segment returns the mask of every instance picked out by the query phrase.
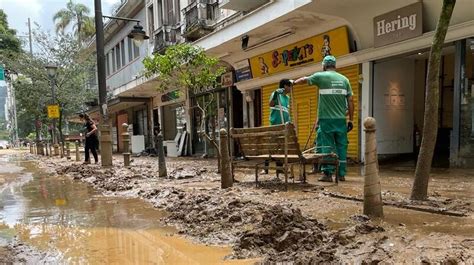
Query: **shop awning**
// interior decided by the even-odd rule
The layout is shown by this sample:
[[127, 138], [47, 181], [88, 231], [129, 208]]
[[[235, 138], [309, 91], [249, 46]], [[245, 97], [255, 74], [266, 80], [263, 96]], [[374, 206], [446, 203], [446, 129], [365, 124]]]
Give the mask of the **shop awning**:
[[[108, 101], [108, 110], [110, 114], [123, 110], [133, 107], [145, 104], [151, 99], [147, 97], [118, 97]], [[95, 106], [86, 111], [86, 112], [94, 121], [98, 122], [100, 119], [99, 106]], [[77, 114], [73, 116], [68, 119], [69, 122], [77, 123], [81, 122]]]

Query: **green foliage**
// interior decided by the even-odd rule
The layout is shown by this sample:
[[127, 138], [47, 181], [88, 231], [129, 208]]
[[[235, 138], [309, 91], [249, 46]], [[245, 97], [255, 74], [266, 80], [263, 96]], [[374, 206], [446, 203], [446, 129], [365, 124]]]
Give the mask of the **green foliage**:
[[0, 52], [3, 53], [7, 51], [14, 52], [21, 52], [21, 43], [17, 36], [16, 37], [16, 32], [14, 29], [10, 29], [8, 24], [7, 17], [7, 16], [1, 8], [0, 10]]
[[6, 130], [2, 129], [1, 131], [0, 129], [0, 140], [8, 140], [9, 138], [9, 132]]
[[34, 141], [35, 139], [35, 134], [33, 133], [29, 133], [25, 138], [31, 141]]
[[89, 17], [90, 11], [88, 7], [83, 4], [75, 3], [71, 0], [66, 4], [66, 8], [60, 10], [54, 14], [53, 19], [55, 23], [57, 33], [64, 34], [67, 27], [72, 24], [74, 34], [78, 39], [79, 41], [84, 40], [90, 37], [95, 34], [95, 26], [93, 18]]
[[155, 75], [159, 76], [160, 85], [159, 90], [164, 91], [170, 88], [178, 88], [182, 90], [188, 89], [192, 92], [202, 88], [215, 87], [217, 79], [226, 71], [224, 67], [219, 66], [219, 59], [208, 56], [202, 48], [185, 43], [170, 46], [163, 55], [157, 54], [151, 57], [146, 57], [143, 62], [146, 70], [145, 74], [148, 78]]
[[82, 111], [84, 102], [90, 101], [96, 97], [97, 92], [86, 88], [95, 66], [94, 56], [84, 50], [78, 40], [69, 34], [60, 34], [52, 36], [36, 28], [33, 35], [37, 50], [34, 57], [27, 53], [15, 54], [0, 54], [0, 61], [6, 64], [7, 69], [18, 74], [18, 78], [13, 83], [17, 105], [19, 136], [24, 137], [35, 129], [35, 118], [45, 124], [52, 123], [47, 117], [47, 105], [52, 103], [51, 81], [44, 66], [50, 63], [58, 66], [55, 89], [56, 99], [55, 103], [60, 105], [61, 117], [59, 124], [63, 123], [66, 117]]

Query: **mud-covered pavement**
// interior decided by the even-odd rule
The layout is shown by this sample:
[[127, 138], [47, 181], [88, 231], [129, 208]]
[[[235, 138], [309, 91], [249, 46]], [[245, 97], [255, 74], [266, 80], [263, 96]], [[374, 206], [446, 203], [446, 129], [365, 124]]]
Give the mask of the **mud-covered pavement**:
[[[210, 245], [231, 245], [233, 250], [226, 259], [255, 257], [269, 263], [288, 261], [298, 264], [331, 263], [394, 263], [473, 264], [474, 240], [474, 226], [472, 210], [474, 176], [469, 171], [449, 172], [434, 172], [431, 183], [429, 207], [462, 212], [466, 217], [447, 216], [385, 206], [385, 220], [370, 220], [360, 214], [362, 206], [359, 202], [330, 197], [327, 192], [338, 193], [354, 197], [359, 197], [364, 186], [357, 168], [352, 168], [346, 182], [337, 185], [315, 183], [315, 176], [310, 176], [308, 184], [291, 184], [288, 192], [282, 189], [283, 185], [268, 175], [260, 188], [255, 188], [252, 173], [238, 172], [233, 189], [220, 190], [220, 176], [216, 173], [215, 160], [167, 159], [170, 178], [158, 179], [157, 160], [149, 157], [135, 158], [130, 169], [122, 168], [119, 155], [114, 162], [114, 169], [103, 169], [95, 165], [85, 165], [56, 158], [50, 159], [41, 157], [38, 162], [43, 169], [80, 180], [108, 195], [143, 198], [158, 208], [164, 209], [170, 214], [161, 218], [161, 222], [178, 227], [176, 232], [197, 242], [203, 242]], [[411, 168], [382, 168], [381, 173], [384, 199], [410, 205], [407, 199], [411, 182]]]

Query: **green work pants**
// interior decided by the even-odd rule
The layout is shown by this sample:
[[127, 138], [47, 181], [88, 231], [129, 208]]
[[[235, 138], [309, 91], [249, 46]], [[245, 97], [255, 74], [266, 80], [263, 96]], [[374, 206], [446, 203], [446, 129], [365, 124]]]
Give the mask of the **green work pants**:
[[[346, 175], [347, 165], [347, 149], [348, 145], [347, 130], [347, 124], [345, 119], [319, 119], [319, 127], [317, 132], [316, 143], [316, 153], [329, 153], [334, 152], [338, 155], [339, 163], [339, 176], [343, 177]], [[327, 174], [333, 174], [336, 168], [332, 165], [322, 165], [320, 170]], [[327, 158], [326, 162], [327, 161], [335, 158]]]

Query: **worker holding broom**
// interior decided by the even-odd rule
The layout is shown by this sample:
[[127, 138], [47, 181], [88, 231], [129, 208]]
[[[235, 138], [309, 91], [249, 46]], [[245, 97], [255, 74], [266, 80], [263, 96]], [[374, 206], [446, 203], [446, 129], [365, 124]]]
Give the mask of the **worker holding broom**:
[[[302, 77], [296, 80], [294, 84], [306, 82], [310, 85], [317, 85], [319, 89], [318, 115], [317, 144], [316, 149], [318, 153], [329, 153], [334, 152], [338, 155], [339, 161], [339, 176], [336, 176], [339, 181], [345, 181], [347, 159], [346, 161], [348, 141], [347, 133], [353, 129], [353, 121], [354, 105], [352, 95], [353, 95], [349, 80], [343, 75], [336, 71], [336, 57], [329, 55], [324, 57], [322, 62], [323, 72], [317, 72], [308, 77]], [[323, 173], [319, 181], [332, 182], [332, 175], [335, 169], [333, 165], [323, 165], [321, 169]], [[349, 121], [346, 120], [346, 111], [349, 110]]]
[[[284, 124], [290, 121], [290, 98], [288, 94], [290, 93], [293, 85], [293, 81], [288, 79], [281, 79], [279, 85], [279, 87], [271, 94], [269, 103], [270, 111], [270, 115], [269, 119], [270, 125], [277, 125]], [[283, 166], [279, 161], [275, 164], [278, 166]], [[268, 174], [268, 170], [264, 169], [262, 173]], [[269, 164], [269, 161], [265, 161], [266, 168]]]

